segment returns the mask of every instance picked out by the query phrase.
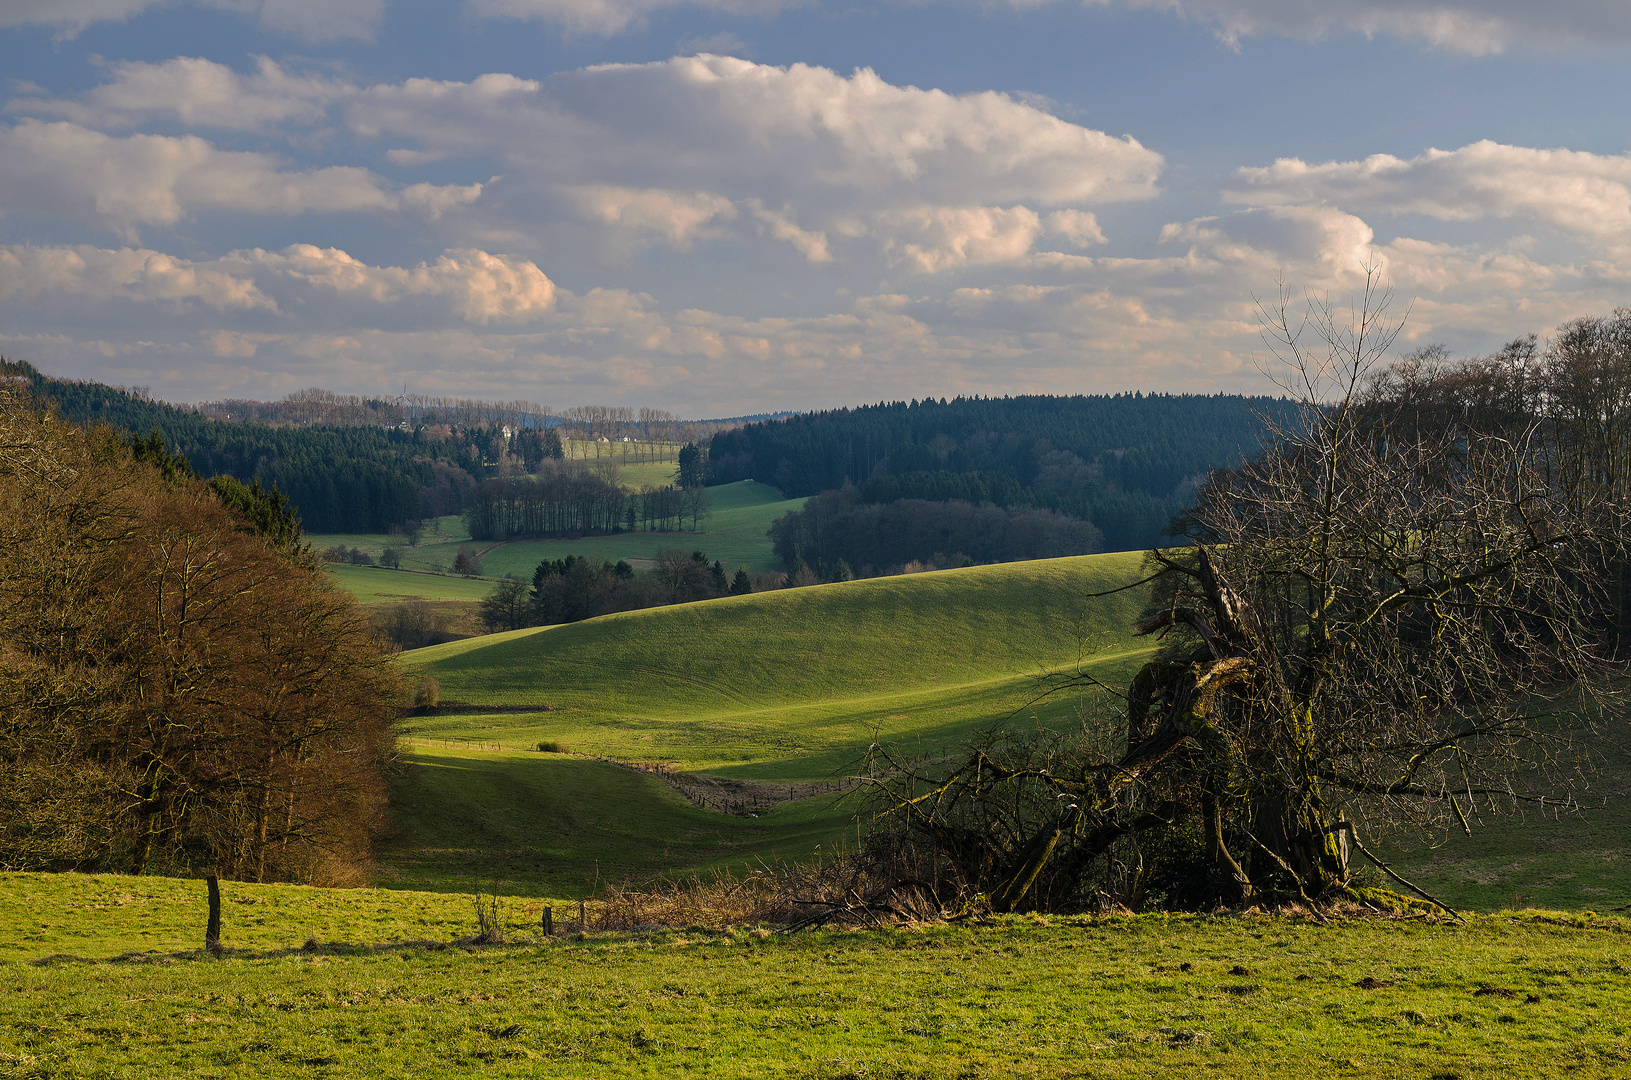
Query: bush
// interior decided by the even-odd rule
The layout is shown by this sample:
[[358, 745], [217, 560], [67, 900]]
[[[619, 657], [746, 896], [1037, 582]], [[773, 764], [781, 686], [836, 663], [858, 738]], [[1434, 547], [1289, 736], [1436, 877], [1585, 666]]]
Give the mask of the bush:
[[467, 545], [459, 549], [452, 565], [453, 572], [465, 576], [480, 576], [481, 569], [478, 557], [474, 549]]
[[537, 748], [539, 752], [561, 754], [569, 752], [560, 742], [552, 741], [541, 741], [537, 743]]
[[400, 552], [395, 547], [386, 547], [379, 558], [379, 565], [393, 569], [399, 569], [401, 564]]
[[433, 708], [439, 705], [441, 689], [439, 683], [434, 677], [427, 675], [421, 678], [415, 690], [414, 703], [414, 708]]
[[413, 600], [394, 605], [375, 617], [375, 625], [381, 637], [399, 649], [406, 650], [420, 648], [450, 639], [446, 632], [446, 618], [422, 600]]

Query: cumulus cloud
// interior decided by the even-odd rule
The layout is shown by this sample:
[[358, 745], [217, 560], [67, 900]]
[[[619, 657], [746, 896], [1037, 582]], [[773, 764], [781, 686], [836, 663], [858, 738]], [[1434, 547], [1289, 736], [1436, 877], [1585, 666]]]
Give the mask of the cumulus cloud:
[[0, 301], [19, 294], [31, 301], [42, 299], [84, 301], [122, 300], [179, 303], [193, 300], [215, 310], [276, 308], [275, 302], [256, 287], [255, 282], [220, 265], [199, 264], [149, 249], [101, 249], [88, 245], [43, 247], [14, 245], [0, 247]]
[[1375, 155], [1359, 161], [1309, 164], [1299, 159], [1282, 159], [1266, 167], [1241, 169], [1228, 197], [1240, 202], [1261, 205], [1321, 203], [1389, 213], [1412, 213], [1452, 221], [1525, 216], [1594, 240], [1615, 245], [1631, 245], [1631, 155], [1602, 155], [1558, 149], [1537, 149], [1506, 145], [1484, 140], [1453, 151], [1430, 150], [1408, 161], [1389, 155]]
[[977, 264], [1013, 262], [1028, 254], [1042, 224], [1036, 213], [1021, 206], [1007, 209], [996, 207], [921, 207], [888, 214], [884, 218], [894, 236], [888, 247], [897, 262], [907, 263], [928, 274]]
[[112, 79], [76, 99], [14, 99], [6, 106], [13, 112], [60, 117], [84, 126], [102, 128], [129, 128], [156, 120], [177, 122], [185, 126], [247, 131], [310, 126], [323, 123], [332, 104], [355, 89], [333, 78], [293, 74], [265, 56], [259, 57], [253, 74], [242, 74], [225, 65], [201, 58], [181, 57], [160, 63], [122, 62], [111, 65]]
[[[25, 120], [12, 135], [30, 143], [32, 165], [11, 168], [41, 175], [34, 194], [61, 207], [80, 187], [95, 186], [94, 214], [131, 238], [137, 225], [172, 222], [209, 202], [267, 211], [414, 209], [433, 219], [481, 198], [481, 237], [517, 238], [541, 251], [553, 243], [599, 243], [614, 256], [660, 243], [683, 249], [700, 240], [764, 238], [793, 246], [809, 262], [891, 263], [933, 273], [1018, 258], [1044, 233], [1078, 248], [1105, 241], [1091, 207], [1153, 198], [1164, 159], [1129, 136], [1118, 137], [1058, 118], [1035, 104], [992, 92], [959, 95], [890, 84], [866, 68], [847, 76], [809, 64], [779, 67], [705, 54], [655, 63], [601, 65], [534, 81], [496, 72], [465, 82], [418, 79], [367, 87], [260, 59], [250, 73], [198, 58], [114, 65], [107, 82], [73, 99], [21, 98], [13, 110], [59, 121]], [[273, 136], [322, 131], [341, 123], [398, 169], [471, 161], [503, 170], [502, 186], [413, 184], [399, 191], [369, 171], [348, 166], [301, 172], [266, 154], [220, 151], [200, 140], [143, 135], [117, 140], [100, 133], [155, 121]], [[78, 171], [61, 192], [50, 178], [66, 171], [69, 157]]]
[[577, 203], [580, 211], [586, 218], [623, 231], [638, 238], [658, 237], [679, 248], [684, 248], [716, 222], [736, 219], [737, 211], [729, 199], [705, 192], [684, 192], [656, 189], [641, 189], [604, 185], [586, 185], [569, 189], [568, 193]]
[[503, 214], [507, 199], [534, 212], [541, 199], [564, 198], [582, 217], [612, 229], [683, 246], [747, 215], [815, 261], [840, 258], [835, 239], [870, 240], [873, 250], [929, 272], [1014, 257], [1037, 236], [1039, 211], [1056, 208], [1069, 212], [1050, 221], [1073, 242], [1097, 242], [1096, 222], [1082, 206], [1146, 199], [1154, 195], [1164, 159], [1129, 137], [1116, 137], [1069, 122], [1000, 93], [956, 94], [891, 85], [866, 68], [847, 76], [814, 66], [773, 67], [727, 57], [703, 55], [640, 65], [604, 65], [537, 81], [490, 74], [466, 83], [424, 80], [369, 87], [343, 107], [348, 124], [363, 138], [392, 141], [392, 161], [481, 156], [503, 162], [509, 195], [493, 197], [490, 212]]
[[1094, 213], [1077, 210], [1061, 210], [1050, 214], [1043, 220], [1048, 234], [1058, 236], [1073, 246], [1083, 248], [1108, 242]]
[[218, 210], [290, 215], [312, 212], [393, 211], [408, 207], [433, 216], [479, 197], [482, 185], [438, 187], [422, 184], [400, 193], [367, 169], [341, 166], [299, 170], [266, 153], [219, 150], [197, 136], [173, 137], [141, 134], [115, 138], [71, 123], [26, 120], [0, 132], [0, 206], [100, 224], [131, 240], [141, 225], [173, 225], [187, 215]]
[[315, 308], [340, 306], [342, 317], [376, 320], [356, 307], [359, 302], [373, 308], [437, 300], [450, 317], [474, 325], [528, 321], [550, 313], [558, 297], [555, 284], [531, 261], [474, 249], [454, 249], [411, 267], [370, 265], [339, 249], [297, 244], [276, 252], [259, 249], [240, 250], [213, 260], [187, 260], [149, 249], [101, 249], [90, 245], [0, 246], [0, 301], [18, 296], [71, 310], [88, 300], [197, 305], [219, 312], [292, 313], [298, 309], [307, 318]]

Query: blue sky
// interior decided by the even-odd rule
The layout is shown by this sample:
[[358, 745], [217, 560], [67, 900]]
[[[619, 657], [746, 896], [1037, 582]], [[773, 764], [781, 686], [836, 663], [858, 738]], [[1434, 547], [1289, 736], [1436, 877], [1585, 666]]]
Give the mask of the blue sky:
[[0, 130], [0, 350], [59, 374], [143, 386], [172, 401], [277, 396], [302, 387], [657, 406], [699, 416], [963, 393], [1267, 390], [1253, 300], [1289, 288], [1342, 301], [1381, 265], [1407, 318], [1401, 349], [1439, 341], [1464, 354], [1631, 302], [1631, 5], [1614, 0], [1016, 0], [909, 0], [874, 4], [781, 0], [0, 0], [0, 55], [8, 74]]

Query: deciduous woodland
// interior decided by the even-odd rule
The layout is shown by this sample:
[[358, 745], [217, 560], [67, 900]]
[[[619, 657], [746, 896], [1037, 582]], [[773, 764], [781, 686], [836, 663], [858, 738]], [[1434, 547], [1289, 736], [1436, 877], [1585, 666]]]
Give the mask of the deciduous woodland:
[[371, 842], [386, 809], [382, 769], [390, 751], [398, 682], [352, 599], [335, 588], [299, 544], [299, 530], [281, 499], [229, 478], [202, 481], [158, 439], [131, 442], [108, 426], [83, 429], [61, 420], [15, 382], [0, 391], [0, 862], [12, 868], [203, 872], [261, 880], [358, 883], [368, 872]]

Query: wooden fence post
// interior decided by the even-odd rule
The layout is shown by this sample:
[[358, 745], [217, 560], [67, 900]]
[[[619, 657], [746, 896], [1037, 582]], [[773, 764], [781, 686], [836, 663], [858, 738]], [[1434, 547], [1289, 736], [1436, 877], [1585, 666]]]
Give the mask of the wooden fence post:
[[221, 930], [221, 901], [217, 874], [211, 873], [206, 878], [209, 911], [205, 939], [205, 948], [209, 953], [218, 954], [223, 950], [220, 942]]

